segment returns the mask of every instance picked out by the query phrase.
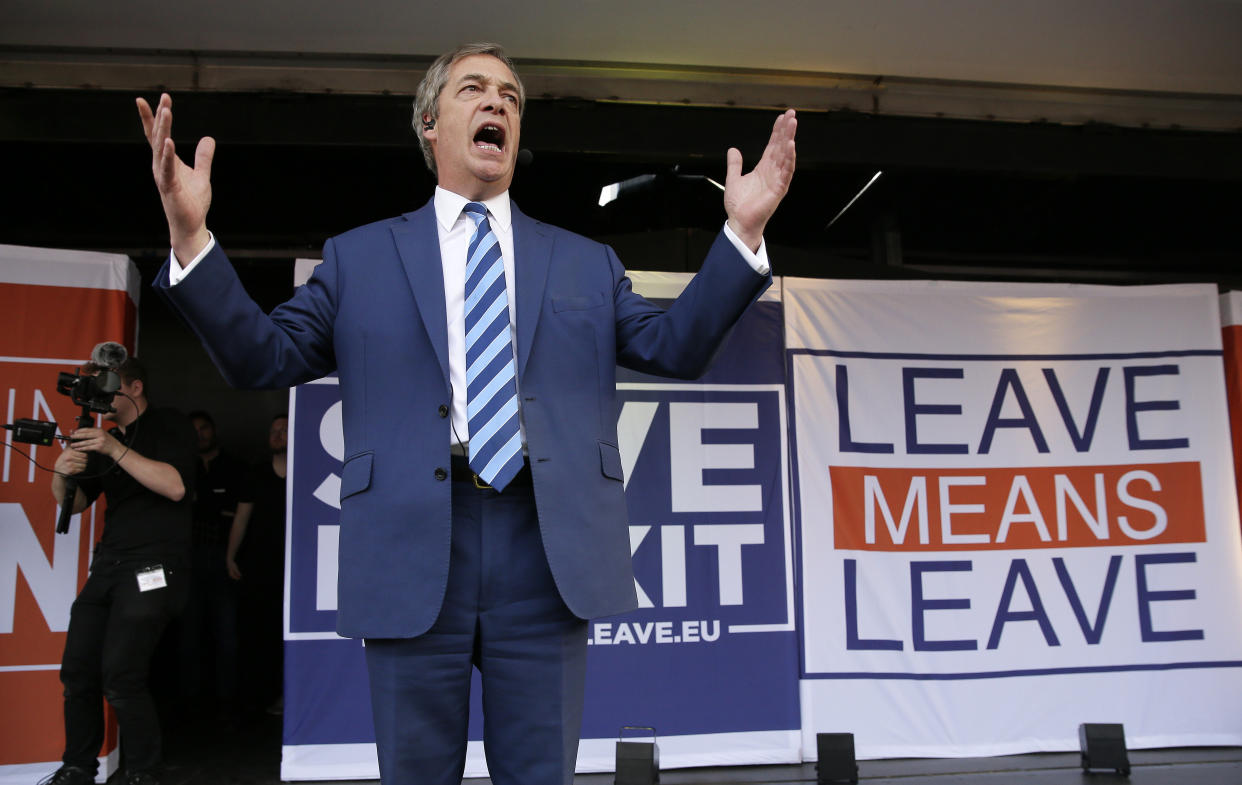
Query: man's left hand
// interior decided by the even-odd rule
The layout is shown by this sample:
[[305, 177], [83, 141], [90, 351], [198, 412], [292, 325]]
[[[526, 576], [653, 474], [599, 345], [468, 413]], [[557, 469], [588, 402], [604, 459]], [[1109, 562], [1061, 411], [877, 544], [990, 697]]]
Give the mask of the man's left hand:
[[124, 451], [124, 446], [108, 432], [98, 428], [80, 428], [72, 432], [71, 436], [73, 440], [71, 444], [72, 448], [85, 452], [97, 452], [116, 461]]
[[742, 155], [737, 148], [728, 149], [724, 202], [730, 228], [744, 244], [753, 251], [758, 251], [766, 224], [787, 192], [794, 172], [796, 153], [794, 140], [797, 122], [794, 110], [789, 109], [776, 120], [766, 148], [759, 162], [749, 174], [742, 175]]

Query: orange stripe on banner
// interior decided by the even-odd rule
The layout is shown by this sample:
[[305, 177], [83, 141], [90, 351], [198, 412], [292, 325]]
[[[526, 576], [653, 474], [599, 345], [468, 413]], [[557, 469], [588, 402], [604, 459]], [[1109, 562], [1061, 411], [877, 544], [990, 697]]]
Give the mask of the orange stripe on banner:
[[845, 550], [904, 551], [1003, 550], [1205, 542], [1205, 524], [1199, 463], [1181, 463], [1107, 466], [1041, 467], [958, 469], [909, 469], [837, 467], [831, 468], [835, 547]]
[[5, 710], [0, 712], [0, 738], [5, 739], [0, 749], [0, 765], [21, 764], [60, 760], [64, 750], [63, 715], [63, 688], [59, 680], [59, 671], [0, 672], [0, 694], [4, 695]]
[[[0, 766], [36, 763], [61, 760], [65, 742], [63, 723], [63, 690], [57, 669], [19, 672], [0, 672], [0, 692], [9, 708], [0, 712], [0, 738], [5, 741], [0, 747]], [[101, 699], [100, 712], [105, 718], [105, 737], [99, 754], [106, 755], [116, 748], [119, 739], [118, 728], [113, 710]]]
[[[133, 346], [126, 338], [135, 334], [137, 313], [135, 305], [125, 291], [0, 283], [0, 302], [21, 305], [0, 309], [0, 355], [30, 358], [86, 359], [97, 343], [109, 340]], [[96, 325], [118, 325], [101, 335]]]
[[1232, 325], [1222, 328], [1227, 399], [1231, 429], [1235, 476], [1239, 500], [1242, 502], [1242, 325]]

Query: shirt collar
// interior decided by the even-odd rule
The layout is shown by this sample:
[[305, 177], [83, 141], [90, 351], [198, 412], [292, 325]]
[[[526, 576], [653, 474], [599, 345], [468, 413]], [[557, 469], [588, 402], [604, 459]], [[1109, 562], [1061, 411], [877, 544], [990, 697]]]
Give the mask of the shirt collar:
[[[434, 195], [434, 206], [437, 220], [443, 232], [449, 232], [461, 216], [464, 206], [472, 200], [437, 186]], [[497, 231], [508, 232], [511, 221], [511, 205], [508, 190], [481, 203], [488, 209], [489, 221]]]

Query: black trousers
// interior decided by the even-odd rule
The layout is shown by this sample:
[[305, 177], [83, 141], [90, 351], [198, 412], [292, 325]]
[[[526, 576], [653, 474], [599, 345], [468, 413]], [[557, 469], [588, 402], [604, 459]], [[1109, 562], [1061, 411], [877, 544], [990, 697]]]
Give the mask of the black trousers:
[[147, 687], [151, 657], [168, 622], [180, 611], [185, 602], [188, 575], [182, 569], [165, 569], [167, 587], [140, 592], [136, 572], [147, 564], [96, 561], [83, 588], [73, 604], [60, 673], [65, 698], [64, 707], [66, 743], [63, 763], [93, 772], [97, 770], [99, 753], [104, 739], [103, 698], [116, 712], [122, 735], [128, 771], [147, 771], [160, 764], [161, 738], [157, 710]]
[[[194, 543], [191, 559], [192, 564], [186, 602], [179, 621], [180, 674], [179, 679], [183, 698], [192, 699], [214, 697], [222, 709], [230, 707], [237, 698], [237, 678], [238, 633], [237, 629], [239, 584], [228, 576], [226, 564], [226, 546], [221, 543]], [[209, 694], [204, 687], [210, 683], [213, 689]], [[213, 671], [209, 673], [206, 665], [212, 665]]]

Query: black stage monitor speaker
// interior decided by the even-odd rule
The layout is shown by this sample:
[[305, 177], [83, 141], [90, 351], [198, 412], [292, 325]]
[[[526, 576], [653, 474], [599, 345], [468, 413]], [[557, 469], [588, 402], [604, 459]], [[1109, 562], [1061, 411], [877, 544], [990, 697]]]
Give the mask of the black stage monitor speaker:
[[[648, 726], [623, 726], [616, 744], [616, 770], [615, 785], [659, 785], [659, 755], [655, 729]], [[645, 730], [651, 733], [651, 740], [624, 740], [624, 733], [628, 730]]]
[[854, 737], [852, 733], [819, 733], [816, 737], [818, 758], [817, 769], [817, 785], [823, 785], [827, 783], [844, 782], [857, 783], [859, 779], [859, 771], [855, 758]]
[[1122, 776], [1128, 776], [1130, 772], [1123, 725], [1106, 723], [1084, 723], [1079, 725], [1079, 734], [1082, 768], [1085, 774], [1095, 769], [1112, 769]]

